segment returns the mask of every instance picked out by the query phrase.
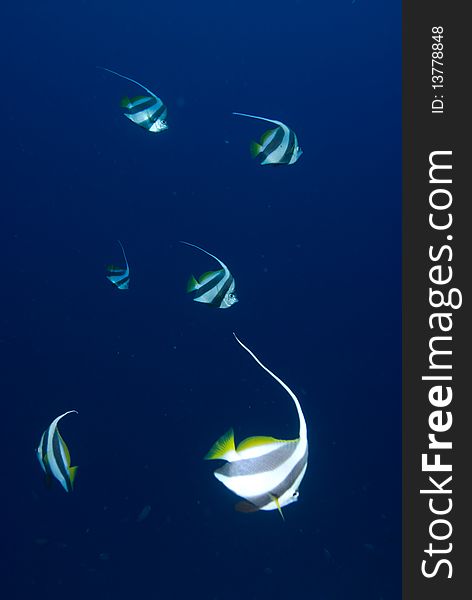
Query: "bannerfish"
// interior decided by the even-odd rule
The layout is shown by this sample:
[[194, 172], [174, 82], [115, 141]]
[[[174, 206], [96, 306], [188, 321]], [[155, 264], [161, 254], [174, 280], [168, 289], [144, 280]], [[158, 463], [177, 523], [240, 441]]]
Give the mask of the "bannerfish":
[[236, 510], [243, 512], [253, 512], [259, 510], [271, 510], [278, 509], [283, 519], [282, 507], [297, 501], [299, 493], [298, 489], [306, 471], [308, 455], [307, 427], [300, 404], [296, 396], [284, 382], [272, 372], [233, 334], [238, 342], [264, 370], [276, 380], [287, 392], [295, 404], [299, 419], [299, 438], [291, 440], [283, 440], [265, 436], [248, 437], [235, 446], [233, 428], [224, 434], [212, 447], [206, 455], [204, 459], [221, 459], [228, 462], [224, 465], [214, 472], [215, 477], [233, 492], [246, 500], [236, 504]]
[[37, 456], [45, 475], [48, 483], [54, 476], [68, 493], [72, 491], [77, 470], [77, 466], [71, 467], [70, 453], [67, 446], [59, 432], [58, 427], [58, 422], [65, 416], [71, 413], [77, 413], [77, 410], [71, 410], [57, 417], [43, 433], [37, 451]]
[[129, 267], [126, 255], [122, 244], [120, 240], [117, 240], [121, 247], [126, 265], [125, 268], [113, 265], [108, 265], [107, 268], [108, 273], [106, 276], [112, 284], [121, 290], [129, 288], [130, 274]]
[[259, 143], [253, 141], [250, 146], [251, 156], [261, 158], [261, 165], [271, 164], [272, 165], [293, 164], [299, 159], [303, 151], [298, 144], [297, 135], [287, 126], [279, 121], [258, 116], [235, 112], [232, 114], [267, 121], [278, 126], [274, 129], [269, 129], [262, 135]]
[[124, 115], [134, 123], [153, 133], [159, 133], [169, 128], [166, 121], [167, 111], [167, 107], [163, 104], [162, 100], [146, 87], [137, 81], [107, 68], [99, 67], [100, 68], [134, 83], [144, 89], [149, 95], [140, 95], [130, 98], [126, 96], [121, 99], [120, 106], [126, 110]]
[[150, 514], [151, 512], [151, 507], [150, 505], [146, 505], [140, 512], [136, 519], [136, 522], [139, 523], [143, 522]]
[[194, 247], [205, 253], [213, 258], [221, 265], [222, 269], [215, 271], [209, 271], [200, 276], [198, 281], [192, 274], [187, 285], [187, 292], [196, 292], [193, 301], [205, 303], [215, 307], [224, 309], [230, 307], [238, 301], [235, 292], [235, 283], [234, 279], [226, 265], [219, 259], [202, 248], [193, 244], [187, 242], [181, 241], [181, 243]]

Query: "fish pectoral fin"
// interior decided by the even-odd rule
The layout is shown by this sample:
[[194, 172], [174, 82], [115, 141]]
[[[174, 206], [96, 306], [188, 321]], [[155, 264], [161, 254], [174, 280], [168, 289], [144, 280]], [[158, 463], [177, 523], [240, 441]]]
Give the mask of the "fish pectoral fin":
[[227, 456], [232, 454], [236, 452], [235, 447], [234, 436], [234, 432], [232, 428], [217, 440], [205, 456], [204, 460], [221, 459], [228, 460]]
[[196, 290], [199, 289], [200, 285], [193, 275], [191, 275], [187, 283], [187, 292], [191, 292]]
[[236, 503], [234, 507], [237, 512], [247, 513], [251, 513], [258, 512], [259, 508], [250, 502], [248, 501], [240, 501]]
[[258, 156], [261, 152], [262, 150], [262, 146], [256, 142], [254, 140], [250, 145], [250, 152], [252, 157], [254, 158]]
[[269, 494], [270, 498], [274, 501], [281, 516], [284, 521], [285, 519], [285, 518], [283, 514], [282, 509], [279, 502], [279, 498], [274, 495], [270, 493]]
[[69, 472], [70, 480], [72, 488], [73, 488], [74, 483], [78, 467], [76, 466], [72, 467], [69, 467]]

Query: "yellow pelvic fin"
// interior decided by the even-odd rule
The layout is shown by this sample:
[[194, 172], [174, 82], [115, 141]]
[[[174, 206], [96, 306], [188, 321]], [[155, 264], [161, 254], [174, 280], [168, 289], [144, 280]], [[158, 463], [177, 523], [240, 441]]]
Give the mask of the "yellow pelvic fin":
[[282, 509], [280, 505], [278, 497], [274, 496], [274, 495], [269, 493], [269, 495], [273, 501], [274, 501], [281, 516], [284, 521], [285, 519], [285, 518], [283, 514]]
[[204, 458], [205, 460], [218, 459], [224, 459], [225, 455], [230, 452], [235, 450], [234, 436], [234, 432], [232, 428], [217, 440], [205, 456]]
[[78, 467], [76, 466], [69, 468], [69, 473], [71, 485], [72, 489], [73, 488], [77, 470]]

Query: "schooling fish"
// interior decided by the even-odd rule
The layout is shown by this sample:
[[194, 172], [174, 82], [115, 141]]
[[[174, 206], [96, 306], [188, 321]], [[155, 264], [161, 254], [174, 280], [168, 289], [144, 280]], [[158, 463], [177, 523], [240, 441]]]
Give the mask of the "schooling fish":
[[110, 282], [114, 285], [119, 289], [124, 290], [129, 288], [129, 282], [130, 278], [129, 271], [129, 267], [125, 252], [122, 243], [118, 239], [118, 242], [121, 246], [126, 266], [125, 268], [112, 265], [107, 266], [108, 275], [106, 275]]
[[271, 437], [257, 436], [246, 438], [236, 447], [232, 428], [215, 443], [205, 457], [205, 459], [222, 459], [228, 462], [214, 472], [215, 477], [236, 494], [247, 501], [237, 503], [236, 509], [243, 512], [252, 512], [258, 510], [271, 510], [278, 509], [282, 516], [282, 507], [298, 500], [298, 489], [306, 471], [308, 455], [307, 428], [300, 404], [296, 396], [285, 383], [260, 362], [258, 358], [233, 334], [238, 342], [266, 372], [274, 378], [287, 392], [295, 404], [299, 419], [299, 438], [291, 440], [282, 440]]
[[215, 307], [224, 309], [230, 307], [238, 301], [235, 292], [235, 282], [233, 277], [225, 264], [219, 259], [202, 248], [193, 244], [182, 241], [181, 243], [191, 246], [200, 250], [215, 259], [222, 267], [220, 270], [207, 272], [200, 276], [198, 281], [192, 274], [187, 285], [187, 292], [195, 292], [194, 301], [210, 304]]
[[63, 414], [56, 418], [42, 435], [39, 446], [37, 449], [37, 457], [48, 481], [53, 477], [58, 480], [65, 490], [68, 492], [72, 491], [77, 468], [77, 466], [71, 467], [70, 453], [58, 429], [58, 422], [65, 416], [71, 413], [78, 413], [75, 409]]
[[296, 134], [287, 126], [279, 121], [242, 113], [234, 112], [232, 114], [266, 121], [277, 125], [277, 128], [268, 130], [263, 134], [259, 143], [251, 142], [250, 150], [253, 157], [257, 157], [261, 159], [261, 165], [272, 164], [272, 165], [291, 164], [295, 163], [303, 153], [298, 143]]
[[138, 85], [151, 95], [145, 96], [141, 95], [130, 98], [126, 96], [122, 99], [120, 104], [122, 108], [126, 109], [125, 116], [133, 122], [147, 130], [153, 133], [158, 133], [166, 130], [168, 126], [165, 120], [167, 115], [167, 109], [160, 98], [140, 83], [128, 77], [104, 67], [98, 67]]

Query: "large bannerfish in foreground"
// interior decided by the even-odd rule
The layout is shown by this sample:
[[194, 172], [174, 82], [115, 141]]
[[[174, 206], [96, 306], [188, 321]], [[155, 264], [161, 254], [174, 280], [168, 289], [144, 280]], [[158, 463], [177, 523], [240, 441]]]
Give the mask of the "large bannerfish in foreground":
[[238, 115], [269, 122], [275, 124], [277, 128], [267, 130], [261, 137], [260, 143], [252, 142], [250, 147], [251, 155], [261, 160], [261, 165], [271, 164], [272, 165], [293, 164], [299, 159], [303, 151], [298, 144], [297, 136], [291, 129], [282, 122], [258, 116], [237, 112], [233, 112], [234, 115]]
[[108, 273], [106, 276], [109, 281], [116, 287], [121, 290], [129, 289], [130, 276], [130, 272], [128, 263], [124, 248], [120, 240], [118, 240], [122, 250], [126, 266], [122, 267], [114, 265], [108, 265], [107, 268]]
[[198, 249], [216, 260], [221, 265], [222, 269], [215, 271], [209, 271], [200, 276], [198, 280], [192, 275], [189, 280], [187, 286], [187, 292], [195, 292], [193, 300], [197, 302], [202, 302], [221, 309], [229, 308], [238, 301], [235, 292], [235, 283], [234, 279], [226, 265], [219, 259], [202, 248], [193, 244], [182, 241], [180, 242]]
[[163, 104], [162, 100], [146, 87], [137, 81], [105, 67], [98, 67], [138, 85], [147, 92], [149, 96], [138, 95], [130, 98], [126, 96], [121, 100], [120, 105], [127, 111], [123, 114], [130, 120], [141, 127], [152, 133], [159, 133], [169, 128], [166, 121], [167, 113], [167, 107]]
[[215, 443], [205, 457], [205, 459], [221, 459], [228, 462], [224, 465], [214, 472], [215, 477], [233, 492], [246, 500], [236, 504], [236, 509], [242, 512], [253, 512], [257, 510], [271, 510], [278, 509], [283, 518], [282, 507], [297, 501], [299, 494], [298, 490], [307, 468], [308, 452], [307, 428], [304, 416], [298, 399], [286, 384], [266, 367], [260, 361], [234, 334], [237, 341], [252, 357], [255, 361], [285, 389], [292, 399], [297, 409], [299, 420], [299, 438], [291, 440], [283, 440], [265, 436], [253, 436], [245, 439], [235, 446], [233, 429], [232, 428]]
[[41, 466], [46, 476], [47, 483], [54, 477], [62, 485], [66, 492], [71, 492], [73, 488], [77, 466], [71, 467], [71, 462], [69, 450], [58, 429], [58, 423], [65, 415], [78, 412], [72, 409], [57, 417], [43, 433], [37, 451], [37, 456]]

